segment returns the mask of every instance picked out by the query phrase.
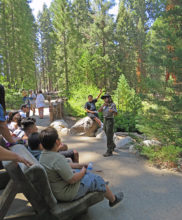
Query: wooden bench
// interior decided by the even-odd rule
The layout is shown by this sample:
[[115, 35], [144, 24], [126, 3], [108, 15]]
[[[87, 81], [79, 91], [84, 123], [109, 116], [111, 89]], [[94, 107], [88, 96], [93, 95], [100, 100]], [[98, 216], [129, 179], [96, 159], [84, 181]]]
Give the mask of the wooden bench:
[[[12, 151], [17, 153], [33, 163], [34, 165], [28, 168], [23, 164], [19, 163], [18, 166], [16, 163], [8, 161], [3, 161], [3, 166], [7, 171], [10, 177], [10, 180], [2, 195], [0, 199], [0, 219], [3, 219], [7, 212], [17, 193], [23, 193], [27, 199], [31, 204], [36, 214], [30, 219], [34, 219], [64, 220], [68, 219], [70, 220], [74, 217], [79, 215], [85, 212], [91, 206], [103, 200], [104, 198], [104, 194], [100, 192], [89, 193], [81, 199], [71, 202], [58, 202], [55, 198], [51, 190], [47, 175], [45, 170], [40, 164], [30, 153], [23, 145], [16, 145], [12, 147]], [[29, 219], [28, 217], [25, 219]]]

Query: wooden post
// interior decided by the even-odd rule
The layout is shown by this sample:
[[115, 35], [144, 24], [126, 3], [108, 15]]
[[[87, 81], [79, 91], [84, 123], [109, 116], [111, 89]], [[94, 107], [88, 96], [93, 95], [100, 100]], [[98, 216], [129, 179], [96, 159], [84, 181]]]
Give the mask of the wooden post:
[[55, 120], [62, 119], [64, 116], [64, 100], [62, 99], [58, 99], [53, 103], [52, 104], [49, 100], [49, 106], [50, 118], [50, 122], [53, 122]]
[[50, 103], [49, 107], [49, 111], [50, 115], [49, 113], [50, 117], [50, 123], [54, 121], [53, 110], [53, 105], [54, 104]]

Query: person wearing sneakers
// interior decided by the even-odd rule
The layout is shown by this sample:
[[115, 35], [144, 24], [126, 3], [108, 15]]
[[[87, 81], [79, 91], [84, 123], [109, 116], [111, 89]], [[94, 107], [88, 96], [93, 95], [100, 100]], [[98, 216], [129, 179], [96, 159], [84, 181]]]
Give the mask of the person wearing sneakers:
[[98, 98], [93, 99], [93, 96], [91, 95], [88, 96], [88, 102], [86, 102], [85, 107], [85, 109], [87, 113], [88, 117], [89, 117], [93, 120], [96, 121], [99, 126], [99, 127], [103, 128], [103, 124], [99, 118], [98, 112], [97, 112], [95, 104], [98, 100], [100, 97], [102, 93], [102, 90], [100, 90], [100, 92], [98, 96], [96, 97]]
[[112, 151], [113, 153], [114, 149], [116, 146], [113, 140], [114, 130], [114, 116], [117, 115], [117, 111], [116, 106], [113, 102], [111, 96], [109, 94], [105, 94], [100, 98], [104, 100], [104, 103], [98, 111], [101, 112], [103, 112], [104, 120], [104, 130], [106, 134], [107, 138], [107, 152], [104, 154], [102, 155], [105, 157], [112, 156]]
[[[88, 165], [82, 165], [74, 163], [68, 163], [66, 159], [62, 155], [57, 152], [61, 143], [57, 131], [53, 127], [49, 127], [41, 131], [40, 136], [40, 141], [44, 150], [41, 152], [39, 163], [45, 168], [52, 191], [57, 200], [67, 202], [76, 200], [84, 196], [90, 192], [104, 192], [105, 198], [109, 200], [109, 206], [112, 207], [119, 203], [119, 202], [123, 200], [124, 196], [123, 192], [119, 192], [114, 195], [102, 177], [93, 173], [87, 171]], [[74, 172], [73, 168], [74, 169], [79, 169], [78, 172]]]

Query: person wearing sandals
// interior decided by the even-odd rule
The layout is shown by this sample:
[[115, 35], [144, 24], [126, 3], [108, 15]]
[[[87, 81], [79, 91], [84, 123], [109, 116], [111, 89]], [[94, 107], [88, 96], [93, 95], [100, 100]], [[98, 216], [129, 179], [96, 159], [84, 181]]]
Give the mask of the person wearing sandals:
[[[103, 178], [97, 175], [87, 171], [87, 165], [80, 166], [80, 164], [76, 163], [68, 163], [66, 159], [62, 155], [57, 152], [60, 144], [60, 140], [58, 135], [57, 130], [51, 127], [49, 127], [41, 131], [40, 137], [40, 141], [44, 149], [40, 156], [40, 161], [39, 159], [40, 164], [44, 167], [47, 173], [51, 188], [54, 195], [58, 201], [73, 201], [78, 199], [84, 196], [90, 192], [102, 192], [105, 194], [105, 198], [109, 200], [109, 206], [112, 207], [119, 203], [123, 198], [124, 196], [122, 192], [120, 192], [114, 195], [103, 179]], [[72, 169], [80, 169], [79, 171], [75, 171]]]
[[111, 96], [109, 94], [105, 94], [100, 98], [104, 100], [104, 103], [98, 111], [103, 113], [104, 119], [104, 130], [106, 134], [107, 138], [107, 150], [105, 154], [102, 155], [105, 157], [112, 156], [112, 151], [113, 153], [114, 149], [116, 146], [113, 140], [114, 130], [114, 116], [117, 115], [117, 111], [116, 106], [113, 102]]

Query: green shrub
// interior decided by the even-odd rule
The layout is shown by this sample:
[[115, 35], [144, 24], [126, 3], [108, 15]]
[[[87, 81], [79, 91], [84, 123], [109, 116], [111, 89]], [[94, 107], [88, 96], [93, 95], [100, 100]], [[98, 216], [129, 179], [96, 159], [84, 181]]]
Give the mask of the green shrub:
[[118, 115], [115, 118], [115, 130], [120, 131], [124, 131], [128, 132], [131, 131], [135, 131], [136, 129], [136, 123], [135, 116], [133, 116], [133, 114], [129, 112], [126, 112], [118, 111]]
[[[84, 117], [86, 114], [84, 107], [84, 106], [88, 99], [88, 95], [92, 94], [95, 99], [99, 93], [99, 89], [95, 86], [90, 86], [78, 84], [75, 88], [74, 86], [70, 92], [70, 97], [69, 97], [67, 102], [65, 106], [65, 110], [66, 114], [71, 115], [77, 117]], [[97, 103], [96, 102], [96, 106], [101, 106], [103, 101], [99, 99]]]
[[142, 146], [144, 147], [138, 147], [139, 150], [141, 155], [146, 157], [152, 162], [155, 164], [161, 164], [159, 165], [166, 164], [171, 165], [172, 163], [172, 166], [177, 165], [177, 162], [182, 152], [182, 148], [173, 145], [169, 145], [169, 146], [160, 147], [156, 146], [148, 147]]
[[135, 90], [130, 88], [130, 87], [124, 75], [122, 74], [119, 79], [118, 83], [117, 88], [114, 93], [114, 102], [116, 103], [118, 110], [118, 115], [115, 119], [115, 129], [118, 131], [135, 131], [136, 129], [136, 118], [138, 114], [138, 113], [142, 108], [142, 103], [140, 97], [136, 95]]

